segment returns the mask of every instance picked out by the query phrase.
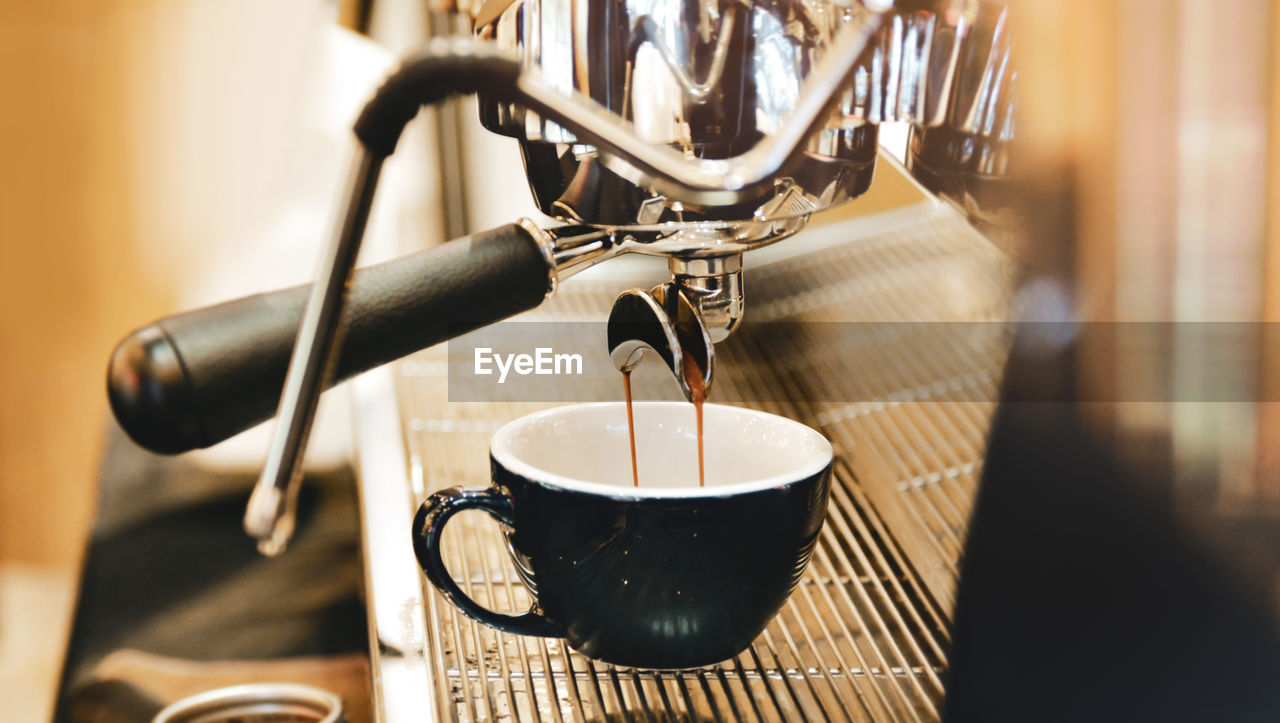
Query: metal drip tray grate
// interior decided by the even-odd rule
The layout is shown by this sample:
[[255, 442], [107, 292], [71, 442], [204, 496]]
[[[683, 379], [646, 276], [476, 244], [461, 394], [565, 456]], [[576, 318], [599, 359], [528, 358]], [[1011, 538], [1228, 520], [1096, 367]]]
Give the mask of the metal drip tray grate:
[[[823, 533], [798, 590], [753, 646], [735, 660], [710, 669], [677, 673], [638, 672], [592, 661], [567, 649], [561, 641], [503, 634], [464, 617], [432, 590], [427, 597], [427, 615], [443, 710], [457, 720], [594, 720], [652, 715], [659, 719], [931, 720], [937, 717], [946, 639], [944, 616], [931, 602], [900, 552], [889, 545], [884, 524], [873, 516], [849, 466], [842, 463], [836, 468], [832, 502]], [[468, 594], [485, 606], [508, 611], [528, 610], [530, 598], [511, 567], [496, 525], [483, 515], [467, 514], [446, 529], [445, 562]], [[429, 486], [482, 485], [490, 425], [462, 416], [411, 417], [438, 430], [410, 440], [411, 456], [422, 460], [422, 478], [440, 481]], [[514, 417], [526, 410], [496, 405], [468, 405], [472, 415]], [[413, 377], [403, 401], [414, 413], [423, 410], [422, 380]]]
[[[829, 515], [802, 582], [775, 620], [745, 653], [716, 667], [682, 672], [635, 671], [589, 660], [555, 640], [501, 634], [460, 614], [419, 577], [423, 639], [406, 622], [415, 602], [373, 607], [376, 615], [400, 615], [403, 641], [421, 642], [420, 687], [433, 710], [414, 714], [454, 720], [937, 720], [942, 699], [952, 589], [1004, 351], [998, 343], [960, 346], [944, 335], [916, 339], [824, 337], [821, 323], [801, 351], [770, 338], [767, 322], [754, 334], [749, 323], [718, 363], [715, 402], [744, 403], [805, 421], [831, 437], [837, 453]], [[984, 321], [1002, 319], [1008, 277], [1004, 258], [944, 206], [906, 209], [899, 224], [878, 216], [875, 227], [827, 229], [850, 242], [817, 239], [815, 250], [758, 264], [750, 277], [753, 319], [830, 321], [836, 310], [850, 321]], [[448, 403], [445, 350], [428, 350], [396, 366], [395, 385], [413, 506], [434, 489], [488, 484], [488, 439], [502, 423], [548, 405], [529, 403]], [[524, 611], [531, 600], [515, 574], [496, 524], [482, 514], [462, 514], [445, 530], [444, 561], [465, 591], [481, 604], [497, 610]], [[598, 283], [567, 284], [554, 301], [536, 312], [538, 319], [603, 318], [619, 285]], [[384, 698], [395, 697], [389, 686], [400, 678], [388, 673], [381, 682]], [[371, 482], [364, 478], [366, 525], [370, 524]], [[384, 642], [383, 658], [406, 654]], [[898, 327], [867, 325], [873, 337]], [[377, 630], [395, 626], [375, 620]]]

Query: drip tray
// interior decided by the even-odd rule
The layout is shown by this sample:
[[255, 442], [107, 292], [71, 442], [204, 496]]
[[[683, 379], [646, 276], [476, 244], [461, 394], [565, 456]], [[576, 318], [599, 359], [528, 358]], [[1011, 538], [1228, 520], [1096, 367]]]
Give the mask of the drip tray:
[[[782, 611], [747, 651], [716, 667], [676, 673], [629, 670], [589, 660], [554, 640], [502, 634], [461, 615], [421, 578], [409, 544], [409, 522], [422, 497], [441, 487], [488, 485], [488, 438], [505, 422], [550, 405], [544, 402], [449, 402], [447, 349], [432, 348], [355, 383], [366, 555], [379, 713], [386, 720], [820, 720], [929, 721], [940, 716], [955, 576], [1005, 352], [998, 336], [981, 343], [959, 343], [935, 324], [1003, 321], [1010, 277], [1007, 260], [947, 206], [928, 202], [888, 214], [808, 232], [787, 246], [799, 252], [748, 265], [749, 320], [718, 360], [713, 401], [758, 407], [806, 422], [828, 435], [837, 449], [829, 516], [803, 579]], [[465, 514], [447, 528], [443, 548], [446, 565], [473, 600], [497, 610], [524, 611], [531, 603], [509, 560], [496, 524], [482, 514]], [[604, 319], [617, 292], [635, 283], [574, 282], [565, 284], [554, 300], [523, 318], [541, 321]], [[769, 322], [806, 322], [806, 343], [771, 336], [779, 327]]]

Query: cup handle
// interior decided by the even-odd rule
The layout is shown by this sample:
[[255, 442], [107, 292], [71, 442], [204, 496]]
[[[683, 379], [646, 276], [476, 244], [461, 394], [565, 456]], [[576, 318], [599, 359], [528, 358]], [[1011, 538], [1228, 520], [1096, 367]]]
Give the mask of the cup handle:
[[545, 637], [564, 637], [564, 632], [540, 614], [533, 611], [519, 615], [509, 615], [488, 610], [474, 601], [458, 586], [442, 561], [440, 550], [440, 542], [444, 526], [454, 514], [468, 508], [482, 509], [505, 526], [513, 526], [513, 511], [510, 497], [496, 488], [469, 490], [456, 487], [436, 492], [426, 499], [417, 512], [413, 525], [413, 546], [418, 561], [429, 580], [450, 602], [468, 616], [484, 624], [502, 631], [522, 635]]

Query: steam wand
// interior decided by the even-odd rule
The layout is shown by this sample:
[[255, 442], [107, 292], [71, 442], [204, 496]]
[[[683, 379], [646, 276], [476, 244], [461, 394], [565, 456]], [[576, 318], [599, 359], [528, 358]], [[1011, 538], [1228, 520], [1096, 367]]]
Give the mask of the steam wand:
[[294, 530], [297, 493], [302, 472], [300, 460], [304, 453], [321, 392], [328, 386], [341, 340], [342, 326], [338, 321], [344, 304], [350, 271], [354, 266], [368, 218], [384, 157], [365, 151], [360, 154], [352, 180], [346, 212], [319, 271], [319, 281], [312, 286], [291, 358], [280, 406], [280, 420], [273, 436], [264, 470], [250, 497], [243, 522], [246, 533], [258, 540], [258, 549], [263, 555], [274, 556], [282, 552]]

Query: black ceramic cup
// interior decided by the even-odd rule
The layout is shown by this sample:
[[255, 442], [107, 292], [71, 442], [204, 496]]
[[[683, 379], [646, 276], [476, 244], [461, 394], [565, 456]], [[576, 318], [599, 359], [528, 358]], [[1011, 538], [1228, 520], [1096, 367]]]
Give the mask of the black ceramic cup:
[[[722, 662], [745, 650], [779, 610], [799, 580], [818, 537], [826, 511], [833, 449], [823, 435], [797, 422], [760, 411], [710, 404], [704, 407], [706, 487], [699, 487], [694, 408], [683, 402], [638, 402], [634, 408], [640, 487], [633, 485], [625, 404], [618, 402], [557, 407], [521, 418], [500, 429], [490, 442], [492, 486], [482, 490], [446, 489], [425, 500], [414, 521], [413, 542], [420, 565], [436, 588], [464, 613], [485, 624], [512, 633], [561, 638], [585, 656], [624, 666], [654, 669], [690, 668]], [[484, 510], [501, 522], [517, 571], [535, 601], [531, 611], [516, 616], [487, 610], [463, 593], [445, 567], [440, 556], [441, 531], [453, 514], [468, 508]]]

